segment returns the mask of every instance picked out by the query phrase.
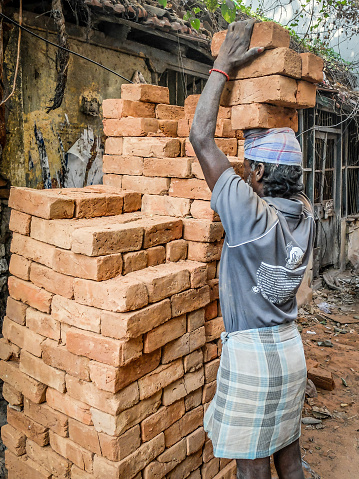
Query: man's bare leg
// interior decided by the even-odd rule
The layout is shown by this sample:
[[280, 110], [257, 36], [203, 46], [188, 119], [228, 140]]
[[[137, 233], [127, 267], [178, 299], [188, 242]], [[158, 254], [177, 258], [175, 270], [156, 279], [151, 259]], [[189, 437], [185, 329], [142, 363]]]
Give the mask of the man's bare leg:
[[266, 458], [257, 459], [251, 460], [243, 459], [237, 460], [237, 479], [271, 479], [270, 466], [270, 458], [268, 457]]
[[274, 462], [279, 478], [280, 479], [304, 479], [304, 475], [302, 465], [301, 453], [300, 452], [299, 439], [274, 454]]

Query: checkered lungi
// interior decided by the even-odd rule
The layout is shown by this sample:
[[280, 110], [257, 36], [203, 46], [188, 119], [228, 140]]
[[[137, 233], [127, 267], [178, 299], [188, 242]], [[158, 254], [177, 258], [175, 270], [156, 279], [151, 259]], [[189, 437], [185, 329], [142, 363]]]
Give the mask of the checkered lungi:
[[214, 456], [232, 459], [251, 459], [267, 457], [298, 439], [300, 434], [301, 413], [304, 401], [306, 381], [306, 366], [301, 338], [295, 324], [291, 323], [273, 327], [269, 327], [222, 334], [223, 348], [217, 378], [217, 388], [216, 393], [204, 417], [204, 427], [213, 443]]

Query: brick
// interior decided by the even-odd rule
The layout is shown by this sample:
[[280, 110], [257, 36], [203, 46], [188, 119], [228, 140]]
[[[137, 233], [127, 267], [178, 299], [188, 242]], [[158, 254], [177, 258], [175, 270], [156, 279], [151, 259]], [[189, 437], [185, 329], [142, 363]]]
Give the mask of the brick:
[[206, 321], [205, 326], [206, 335], [207, 341], [212, 341], [220, 338], [221, 333], [225, 331], [225, 330], [222, 317], [217, 317], [219, 318], [212, 319], [208, 321]]
[[26, 305], [21, 302], [17, 301], [9, 296], [8, 295], [7, 302], [6, 311], [6, 315], [12, 320], [18, 323], [19, 324], [24, 325], [26, 321], [26, 315], [27, 305]]
[[92, 472], [93, 466], [92, 453], [74, 442], [71, 439], [62, 437], [50, 431], [50, 444], [53, 450], [73, 463], [80, 468], [88, 472]]
[[169, 479], [184, 478], [189, 476], [191, 472], [200, 467], [202, 462], [201, 451], [199, 451], [189, 456], [166, 476]]
[[201, 475], [203, 479], [213, 479], [215, 475], [219, 472], [219, 458], [213, 458], [208, 462], [204, 464], [201, 468]]
[[49, 366], [40, 359], [36, 357], [22, 349], [20, 357], [20, 370], [29, 376], [32, 377], [42, 383], [52, 387], [60, 392], [64, 392], [66, 390], [65, 385], [65, 373]]
[[163, 120], [179, 120], [184, 118], [184, 107], [180, 106], [164, 104], [159, 104], [157, 105], [156, 106], [156, 118]]
[[184, 357], [184, 369], [185, 373], [192, 372], [193, 372], [199, 369], [203, 366], [203, 354], [201, 349], [197, 349], [190, 354]]
[[35, 261], [46, 265], [51, 268], [54, 254], [56, 248], [51, 248], [52, 252], [51, 257], [51, 262], [39, 261], [44, 258], [40, 256], [42, 252], [41, 248], [44, 243], [66, 249], [70, 249], [72, 242], [72, 234], [75, 229], [84, 225], [88, 225], [88, 220], [65, 220], [61, 221], [55, 220], [47, 220], [35, 217], [32, 219], [31, 234], [31, 240], [22, 240], [26, 243], [34, 245], [39, 252], [38, 257], [30, 256], [26, 255]]
[[20, 352], [20, 348], [16, 345], [10, 342], [6, 339], [3, 337], [1, 338], [0, 339], [0, 359], [6, 361], [10, 360], [11, 358], [15, 359], [19, 354]]
[[52, 299], [52, 294], [28, 282], [22, 280], [11, 275], [8, 280], [8, 284], [9, 292], [10, 296], [15, 299], [46, 313], [50, 312], [51, 301]]
[[241, 104], [258, 103], [268, 103], [280, 106], [292, 108], [297, 108], [297, 102], [296, 98], [297, 88], [297, 83], [295, 79], [279, 75], [273, 75], [256, 78], [232, 81], [226, 83], [221, 99], [221, 105], [230, 106]]
[[201, 308], [205, 306], [209, 303], [209, 289], [208, 285], [198, 289], [192, 289], [175, 295], [171, 298], [172, 312], [172, 316], [175, 317], [185, 313], [193, 311]]
[[75, 326], [81, 329], [87, 330], [95, 332], [100, 332], [101, 318], [102, 310], [80, 304], [72, 300], [57, 295], [53, 297], [52, 306], [52, 311], [51, 315], [53, 319], [61, 323], [65, 323], [71, 326]]
[[92, 361], [90, 364], [90, 375], [91, 379], [96, 385], [100, 389], [111, 392], [117, 392], [154, 370], [155, 370], [160, 362], [160, 351], [157, 350], [152, 353], [143, 355], [138, 359], [123, 367], [119, 368], [114, 368], [110, 366]]
[[193, 331], [203, 326], [205, 321], [205, 310], [203, 309], [199, 309], [195, 311], [188, 314], [187, 315], [187, 331]]
[[178, 358], [189, 354], [205, 344], [206, 340], [205, 335], [205, 330], [203, 326], [188, 333], [182, 335], [182, 336], [168, 344], [163, 348], [162, 355], [162, 363], [166, 364]]
[[61, 336], [60, 327], [60, 323], [57, 321], [50, 315], [29, 307], [26, 311], [26, 324], [29, 329], [34, 332], [43, 336], [56, 340], [60, 340]]
[[181, 144], [178, 139], [170, 138], [139, 137], [138, 138], [132, 137], [123, 138], [123, 154], [129, 156], [152, 157], [158, 158], [171, 157], [171, 158], [180, 156], [181, 150]]
[[43, 402], [45, 400], [45, 396], [46, 386], [23, 373], [19, 369], [18, 363], [1, 361], [0, 364], [0, 377], [3, 381], [8, 383], [17, 390], [21, 392], [25, 396], [31, 400], [37, 403]]
[[203, 171], [199, 162], [196, 158], [192, 158], [191, 168], [191, 172], [194, 177], [199, 179], [204, 180], [205, 178], [203, 172]]
[[202, 403], [204, 404], [210, 402], [213, 398], [215, 394], [216, 390], [217, 382], [216, 380], [204, 385], [203, 390]]
[[218, 307], [216, 299], [206, 306], [205, 311], [205, 320], [208, 321], [217, 317], [218, 315]]
[[21, 235], [17, 233], [13, 233], [10, 249], [12, 253], [18, 254], [34, 261], [45, 265], [51, 268], [53, 260], [55, 249], [52, 245], [41, 242], [29, 237]]
[[145, 249], [162, 244], [164, 244], [182, 237], [182, 221], [178, 219], [164, 217], [160, 219], [156, 218], [148, 218], [143, 221], [144, 232], [143, 247]]
[[19, 233], [19, 234], [28, 236], [30, 233], [31, 216], [25, 213], [23, 213], [14, 209], [13, 208], [10, 215], [9, 228], [10, 231]]
[[298, 115], [297, 110], [273, 105], [257, 103], [251, 103], [253, 104], [237, 105], [232, 108], [232, 124], [234, 128], [244, 129], [261, 128], [277, 128], [288, 127], [296, 131], [298, 130]]
[[122, 155], [123, 149], [123, 138], [119, 137], [110, 137], [105, 140], [105, 154], [112, 155]]
[[71, 465], [69, 461], [58, 454], [49, 446], [41, 447], [33, 441], [29, 440], [26, 443], [26, 452], [29, 458], [39, 464], [47, 471], [53, 474], [58, 477], [68, 477], [70, 470]]
[[84, 356], [97, 361], [116, 367], [123, 366], [142, 355], [143, 346], [141, 337], [127, 341], [122, 341], [110, 338], [94, 333], [75, 328], [71, 328], [67, 333], [67, 339], [66, 346], [69, 352], [79, 356]]
[[71, 468], [71, 479], [93, 479], [93, 475], [79, 468], [75, 465], [73, 464]]
[[187, 446], [187, 455], [190, 455], [189, 456], [194, 453], [201, 449], [205, 441], [205, 432], [202, 426], [193, 432], [187, 436], [186, 440]]
[[32, 283], [39, 287], [44, 289], [49, 292], [56, 294], [60, 294], [65, 297], [71, 299], [73, 296], [73, 278], [56, 272], [53, 270], [42, 265], [36, 263], [32, 263], [30, 273], [30, 278]]
[[47, 219], [53, 219], [72, 218], [74, 213], [74, 201], [63, 196], [60, 189], [44, 190], [36, 190], [38, 189], [11, 187], [8, 206], [13, 209], [35, 216]]
[[157, 119], [151, 118], [138, 118], [126, 117], [128, 118], [114, 119], [103, 119], [103, 126], [105, 136], [118, 137], [137, 137], [146, 136], [150, 133], [156, 133], [159, 128], [159, 124]]
[[[209, 282], [215, 279], [216, 277], [217, 263], [218, 262], [214, 261], [210, 263], [207, 263], [207, 278]], [[211, 287], [212, 289], [212, 286]]]
[[333, 376], [331, 372], [320, 368], [311, 368], [308, 372], [308, 379], [312, 380], [315, 385], [316, 386], [330, 391], [334, 389], [335, 388], [335, 384]]
[[213, 35], [211, 45], [211, 52], [213, 57], [217, 57], [219, 53], [220, 48], [222, 45], [224, 41], [227, 34], [227, 30], [223, 30], [218, 32], [217, 32]]
[[46, 404], [37, 404], [26, 398], [24, 398], [24, 414], [28, 417], [46, 428], [50, 429], [60, 436], [66, 437], [68, 434], [68, 417], [60, 412], [53, 409]]
[[169, 195], [175, 197], [194, 199], [206, 200], [210, 200], [211, 196], [211, 192], [207, 185], [207, 183], [203, 180], [194, 178], [190, 179], [171, 179], [171, 185], [169, 191]]
[[25, 460], [15, 455], [10, 451], [5, 451], [5, 465], [7, 469], [9, 479], [17, 479], [21, 478], [32, 479], [51, 479], [52, 475], [42, 467], [38, 464], [32, 460], [28, 458]]
[[158, 391], [167, 386], [178, 379], [182, 377], [184, 373], [182, 360], [180, 359], [169, 364], [160, 366], [153, 371], [139, 379], [138, 384], [139, 384], [140, 398], [141, 400], [150, 397]]
[[116, 188], [122, 188], [122, 175], [116, 174], [104, 174], [103, 177], [103, 183], [104, 185]]
[[19, 391], [17, 390], [8, 383], [4, 382], [6, 383], [3, 383], [2, 393], [3, 399], [11, 405], [14, 406], [22, 406], [23, 404], [23, 394]]
[[187, 398], [187, 390], [186, 392], [184, 377], [182, 377], [164, 388], [162, 396], [162, 404], [167, 407], [183, 398]]
[[214, 478], [215, 479], [235, 479], [236, 477], [237, 466], [235, 461], [232, 461], [228, 464], [221, 470], [219, 472]]
[[42, 344], [42, 361], [49, 366], [66, 372], [72, 376], [86, 381], [90, 381], [89, 370], [89, 359], [87, 358], [72, 354], [67, 350], [65, 346], [60, 346], [57, 342], [47, 338]]
[[141, 401], [139, 403], [115, 416], [110, 415], [93, 408], [91, 410], [93, 420], [95, 429], [99, 432], [102, 432], [111, 436], [120, 436], [128, 430], [142, 421], [147, 417], [154, 413], [159, 409], [161, 402], [161, 392], [159, 392], [151, 397]]
[[146, 249], [148, 262], [147, 265], [148, 267], [152, 266], [156, 266], [165, 262], [165, 248], [162, 246], [156, 246], [154, 247]]
[[254, 24], [251, 39], [249, 48], [258, 47], [270, 48], [289, 47], [290, 40], [290, 36], [289, 31], [277, 23], [273, 22], [262, 22]]
[[179, 420], [185, 413], [185, 408], [183, 399], [179, 401], [174, 403], [170, 406], [166, 407], [164, 406], [162, 407], [152, 415], [143, 420], [141, 424], [141, 429], [142, 441], [146, 442], [150, 440], [162, 432], [169, 427], [175, 422]]
[[89, 426], [69, 418], [69, 438], [74, 442], [89, 451], [97, 454], [101, 455], [101, 449], [98, 434], [93, 426]]
[[119, 437], [113, 437], [103, 433], [98, 433], [102, 453], [102, 457], [103, 456], [112, 461], [120, 461], [135, 451], [140, 447], [141, 441], [141, 433], [139, 425], [136, 425], [124, 433]]
[[30, 269], [31, 261], [27, 259], [22, 256], [16, 254], [12, 254], [10, 260], [9, 266], [9, 270], [10, 274], [11, 274], [26, 281], [29, 280], [30, 276]]
[[208, 285], [210, 286], [211, 292], [210, 291], [211, 297], [211, 301], [218, 300], [219, 298], [219, 280], [215, 278], [208, 281]]
[[22, 433], [9, 424], [6, 424], [1, 427], [1, 438], [3, 443], [6, 447], [10, 451], [17, 456], [20, 456], [26, 453], [26, 436]]
[[205, 243], [188, 241], [188, 254], [187, 256], [189, 260], [197, 261], [202, 262], [211, 262], [215, 260], [220, 260], [221, 253], [223, 244], [223, 240], [213, 243]]
[[220, 220], [218, 214], [211, 209], [209, 201], [196, 200], [195, 199], [191, 205], [191, 214], [193, 218], [200, 219], [204, 219], [212, 221], [218, 221]]
[[5, 316], [3, 323], [3, 329], [2, 331], [5, 338], [19, 347], [25, 350], [30, 352], [36, 356], [41, 357], [41, 344], [46, 338], [32, 331], [26, 327], [19, 324], [11, 320]]
[[31, 419], [25, 416], [23, 412], [16, 411], [13, 409], [8, 407], [7, 412], [7, 422], [16, 429], [24, 434], [28, 438], [32, 439], [37, 444], [40, 446], [44, 446], [48, 444], [48, 429], [37, 423]]
[[186, 443], [185, 438], [176, 444], [171, 447], [167, 449], [161, 454], [152, 462], [144, 468], [143, 473], [143, 479], [161, 479], [183, 461], [186, 457]]
[[322, 58], [317, 56], [310, 52], [300, 53], [300, 55], [302, 62], [302, 79], [309, 82], [318, 83], [323, 83], [323, 74], [324, 62]]
[[285, 47], [281, 47], [273, 49], [269, 49], [249, 63], [244, 65], [233, 75], [233, 79], [239, 79], [254, 78], [269, 75], [283, 75], [298, 79], [302, 77], [302, 65], [301, 56], [295, 51]]
[[143, 84], [122, 84], [121, 87], [121, 98], [124, 100], [138, 101], [154, 103], [158, 103], [169, 104], [169, 92], [168, 88], [155, 85]]
[[192, 372], [185, 373], [184, 380], [185, 389], [187, 393], [188, 394], [200, 388], [204, 383], [204, 370], [205, 369], [201, 368], [199, 370]]
[[131, 272], [137, 271], [143, 269], [147, 267], [147, 255], [146, 251], [135, 251], [137, 252], [128, 253], [123, 255], [123, 269], [122, 274], [125, 275]]
[[52, 388], [48, 388], [46, 394], [46, 399], [48, 406], [72, 418], [84, 423], [88, 425], [92, 425], [92, 421], [91, 416], [90, 409], [88, 405], [81, 401], [76, 400], [72, 398], [67, 394], [63, 394]]
[[123, 213], [128, 213], [137, 211], [141, 209], [141, 194], [137, 192], [127, 190], [124, 199]]
[[[225, 155], [234, 156], [237, 154], [237, 142], [235, 138], [216, 138], [215, 142], [217, 146]], [[237, 81], [236, 82], [229, 82], [230, 86], [233, 83], [234, 85], [233, 91], [235, 92], [233, 95], [233, 92], [229, 93], [229, 86], [226, 86], [227, 90], [224, 90], [223, 101], [227, 101], [227, 97], [231, 96], [231, 101], [235, 94], [239, 95], [239, 89], [237, 83], [239, 84], [241, 82]], [[190, 157], [196, 156], [193, 148], [189, 140], [186, 139], [185, 147], [186, 155]], [[243, 83], [247, 80], [242, 80]]]
[[177, 133], [178, 137], [188, 137], [190, 133], [190, 121], [187, 117], [187, 119], [182, 119], [178, 120], [178, 122]]
[[158, 119], [159, 129], [159, 136], [173, 137], [177, 137], [177, 133], [178, 121], [176, 120], [164, 120], [160, 119], [159, 121]]
[[185, 315], [176, 318], [167, 322], [148, 332], [145, 336], [144, 341], [144, 345], [143, 349], [144, 353], [149, 353], [159, 348], [173, 340], [183, 335], [186, 331], [186, 319]]
[[316, 103], [316, 85], [312, 83], [302, 80], [304, 81], [298, 81], [297, 86], [298, 85], [296, 98], [297, 102], [296, 108], [311, 108], [315, 107]]
[[108, 174], [109, 173], [119, 174], [136, 175], [143, 175], [143, 158], [134, 156], [108, 155], [103, 155], [103, 172]]
[[166, 261], [169, 262], [177, 262], [181, 260], [185, 260], [187, 256], [187, 243], [186, 241], [182, 239], [178, 239], [170, 242], [166, 245]]
[[220, 362], [219, 358], [207, 363], [206, 363], [204, 367], [205, 375], [205, 379], [206, 383], [210, 383], [216, 380], [217, 376], [217, 374]]
[[115, 394], [99, 390], [92, 382], [83, 381], [77, 378], [67, 375], [66, 380], [67, 393], [72, 397], [106, 413], [116, 415], [125, 410], [135, 405], [139, 400], [139, 394], [137, 382], [134, 382], [119, 392]]
[[166, 216], [183, 217], [188, 215], [190, 210], [190, 200], [183, 198], [178, 198], [166, 196], [144, 194], [142, 200], [142, 212], [149, 214], [161, 215]]
[[185, 178], [189, 178], [191, 174], [191, 160], [188, 158], [144, 158], [144, 164], [143, 175], [150, 177], [170, 177]]
[[101, 318], [101, 334], [107, 336], [119, 339], [128, 338], [135, 338], [155, 328], [166, 321], [171, 318], [171, 312], [170, 301], [167, 299], [137, 311], [126, 313], [109, 313], [103, 312]]
[[125, 117], [134, 117], [155, 118], [155, 110], [156, 106], [152, 103], [148, 103], [140, 101], [134, 101], [122, 99], [105, 99], [102, 104], [103, 114], [103, 118], [117, 118], [117, 119]]
[[62, 191], [64, 195], [72, 198], [75, 202], [75, 217], [81, 219], [110, 216], [122, 214], [123, 209], [124, 195], [120, 192], [107, 189], [103, 190], [100, 189], [66, 188]]
[[202, 397], [202, 388], [200, 388], [196, 390], [185, 396], [185, 404], [186, 412], [187, 412], [196, 408], [201, 405]]
[[199, 406], [198, 408], [192, 410], [187, 413], [178, 421], [171, 426], [164, 432], [165, 436], [166, 443], [166, 447], [170, 447], [177, 442], [183, 438], [187, 436], [192, 432], [199, 427], [203, 426], [203, 407]]
[[185, 118], [189, 118], [195, 114], [195, 112], [200, 95], [201, 94], [192, 94], [187, 97], [184, 102], [184, 106]]
[[220, 222], [216, 222], [194, 219], [189, 219], [185, 218], [187, 219], [183, 219], [183, 238], [190, 241], [207, 242], [211, 242], [218, 241], [222, 238], [224, 234], [224, 230], [222, 225]]
[[128, 275], [124, 277], [118, 277], [98, 283], [93, 281], [81, 279], [75, 279], [74, 286], [74, 293], [76, 301], [82, 304], [116, 312], [122, 312], [140, 309], [148, 304], [148, 299], [147, 290], [144, 284], [139, 280], [130, 278]]
[[138, 192], [144, 194], [148, 194], [159, 195], [167, 193], [169, 188], [170, 182], [169, 178], [162, 178], [143, 176], [140, 177], [124, 175], [122, 179], [122, 187], [125, 189], [130, 189]]

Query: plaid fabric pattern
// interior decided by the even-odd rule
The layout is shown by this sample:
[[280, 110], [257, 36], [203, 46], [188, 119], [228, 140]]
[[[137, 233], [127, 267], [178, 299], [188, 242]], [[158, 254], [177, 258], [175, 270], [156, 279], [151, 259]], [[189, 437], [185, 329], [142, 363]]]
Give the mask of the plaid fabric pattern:
[[217, 388], [216, 393], [204, 417], [204, 427], [213, 443], [214, 456], [232, 459], [251, 459], [267, 457], [298, 439], [300, 435], [301, 412], [303, 407], [306, 381], [306, 366], [301, 338], [294, 323], [282, 325], [222, 334], [223, 348], [217, 378]]
[[302, 165], [302, 152], [298, 141], [293, 130], [289, 128], [273, 128], [271, 129], [257, 129], [245, 130], [244, 135], [245, 139], [244, 146], [244, 157], [250, 160], [269, 163], [292, 165]]

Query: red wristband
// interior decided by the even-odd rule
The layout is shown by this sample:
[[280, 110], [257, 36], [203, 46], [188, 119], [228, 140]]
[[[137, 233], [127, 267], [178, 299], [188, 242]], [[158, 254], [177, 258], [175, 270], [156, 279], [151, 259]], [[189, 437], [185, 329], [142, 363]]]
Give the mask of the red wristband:
[[230, 80], [229, 75], [225, 72], [221, 70], [213, 68], [214, 69], [209, 70], [209, 74], [210, 73], [213, 71], [218, 72], [222, 74], [226, 77], [227, 81], [229, 81]]

